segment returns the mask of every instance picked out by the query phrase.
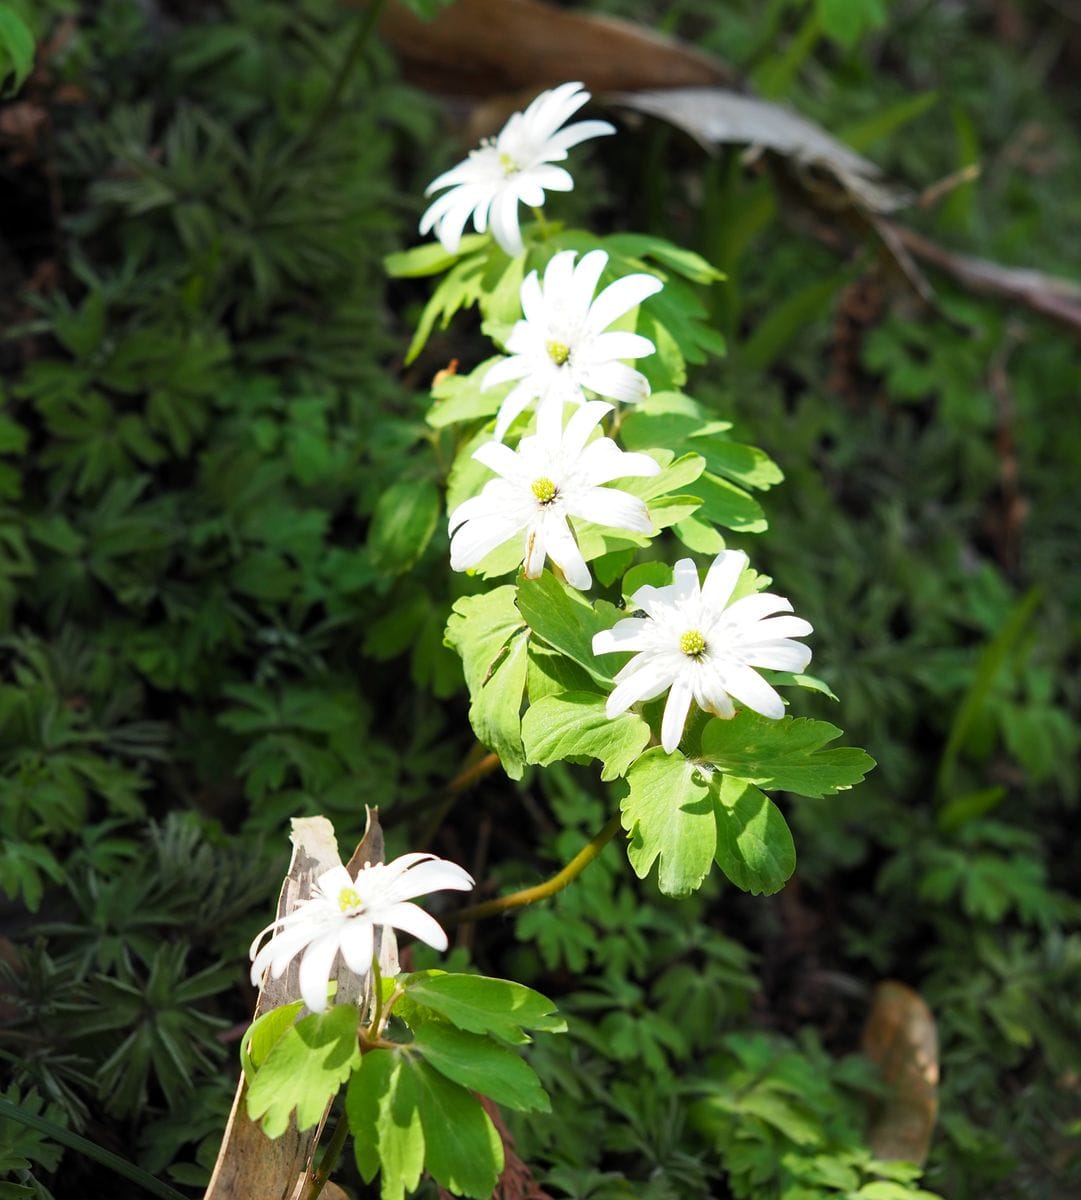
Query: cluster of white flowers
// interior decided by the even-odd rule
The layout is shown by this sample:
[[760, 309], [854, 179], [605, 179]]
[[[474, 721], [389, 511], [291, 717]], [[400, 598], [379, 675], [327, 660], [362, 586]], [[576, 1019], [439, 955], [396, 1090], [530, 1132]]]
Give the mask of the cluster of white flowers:
[[[623, 452], [610, 438], [593, 434], [614, 406], [597, 398], [631, 404], [649, 395], [647, 378], [627, 363], [656, 351], [649, 338], [611, 327], [663, 287], [659, 279], [644, 273], [625, 275], [596, 292], [609, 260], [599, 248], [580, 256], [568, 249], [550, 257], [542, 276], [530, 271], [520, 289], [522, 315], [506, 340], [507, 355], [486, 371], [483, 389], [514, 381], [496, 416], [493, 438], [473, 455], [498, 476], [450, 513], [451, 565], [456, 570], [472, 570], [511, 539], [520, 538], [524, 576], [536, 579], [548, 557], [570, 585], [585, 590], [593, 581], [568, 517], [641, 534], [656, 532], [643, 501], [609, 484], [622, 478], [658, 474], [660, 465], [647, 454]], [[593, 639], [594, 654], [632, 652], [606, 705], [609, 718], [669, 691], [662, 722], [662, 746], [671, 754], [679, 745], [692, 704], [725, 719], [734, 716], [736, 702], [772, 719], [783, 716], [784, 701], [755, 668], [800, 672], [810, 663], [811, 650], [794, 639], [813, 632], [809, 623], [792, 615], [789, 601], [769, 593], [754, 593], [732, 602], [748, 560], [744, 553], [724, 550], [711, 565], [703, 585], [690, 558], [676, 563], [672, 586], [639, 588], [631, 602], [645, 615], [626, 618]], [[569, 191], [574, 183], [567, 170], [552, 166], [580, 141], [614, 131], [606, 122], [590, 121], [559, 127], [590, 99], [579, 83], [569, 83], [538, 96], [524, 113], [513, 115], [499, 135], [432, 183], [428, 191], [450, 188], [431, 205], [420, 222], [422, 234], [431, 228], [452, 253], [471, 214], [478, 232], [490, 227], [497, 242], [510, 254], [523, 250], [517, 203], [540, 205], [546, 189]], [[502, 443], [514, 423], [532, 404], [536, 406], [535, 429], [512, 450]], [[564, 428], [565, 407], [574, 409]]]
[[[536, 579], [548, 558], [572, 587], [585, 590], [593, 580], [570, 519], [647, 536], [657, 532], [644, 500], [610, 484], [617, 480], [658, 475], [662, 467], [650, 455], [626, 452], [598, 429], [617, 402], [634, 403], [650, 395], [646, 377], [627, 363], [653, 354], [656, 346], [644, 336], [610, 328], [662, 288], [661, 280], [645, 272], [622, 276], [597, 293], [609, 256], [599, 248], [580, 256], [570, 249], [551, 256], [542, 276], [530, 271], [520, 289], [522, 315], [505, 342], [508, 355], [488, 369], [482, 388], [515, 382], [499, 409], [492, 437], [473, 456], [496, 476], [449, 514], [452, 569], [471, 570], [512, 539], [519, 539], [524, 575]], [[812, 652], [795, 639], [813, 632], [808, 622], [791, 615], [791, 603], [776, 594], [752, 592], [734, 600], [748, 559], [739, 551], [718, 554], [702, 583], [692, 559], [677, 562], [670, 587], [642, 586], [630, 599], [641, 616], [629, 616], [593, 638], [594, 654], [631, 653], [606, 704], [609, 719], [668, 690], [662, 722], [661, 746], [671, 754], [680, 743], [693, 701], [703, 711], [730, 719], [737, 703], [773, 719], [783, 716], [784, 701], [756, 669], [802, 672]], [[365, 867], [354, 880], [341, 864], [319, 877], [311, 898], [261, 932], [252, 944], [252, 983], [258, 984], [267, 968], [275, 979], [300, 954], [300, 994], [311, 1011], [323, 1011], [336, 957], [358, 976], [371, 970], [375, 926], [392, 926], [444, 950], [448, 938], [435, 920], [409, 900], [432, 891], [470, 889], [475, 883], [462, 868], [428, 854], [407, 854], [388, 864]], [[591, 99], [580, 83], [568, 83], [544, 93], [460, 164], [433, 181], [427, 192], [445, 190], [428, 208], [419, 224], [422, 235], [432, 229], [447, 251], [455, 254], [470, 216], [478, 233], [488, 230], [509, 255], [524, 251], [517, 206], [543, 204], [545, 190], [570, 191], [574, 180], [560, 163], [573, 145], [616, 130], [604, 120], [563, 124]], [[502, 443], [514, 422], [534, 404], [534, 431], [521, 437], [515, 450]]]

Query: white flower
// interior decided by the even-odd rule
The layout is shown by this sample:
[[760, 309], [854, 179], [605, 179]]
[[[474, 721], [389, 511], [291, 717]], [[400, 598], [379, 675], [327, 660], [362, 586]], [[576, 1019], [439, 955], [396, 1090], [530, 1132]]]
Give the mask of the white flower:
[[644, 586], [631, 597], [632, 604], [647, 614], [644, 618], [627, 618], [593, 638], [593, 651], [598, 654], [631, 651], [637, 652], [615, 677], [617, 686], [609, 696], [605, 710], [611, 719], [637, 702], [652, 699], [671, 688], [662, 720], [662, 746], [668, 754], [678, 748], [692, 700], [702, 709], [725, 719], [735, 715], [734, 700], [774, 720], [784, 716], [783, 699], [753, 668], [801, 672], [811, 660], [811, 649], [790, 639], [810, 635], [813, 626], [798, 617], [772, 615], [793, 611], [788, 599], [768, 593], [754, 593], [728, 604], [748, 559], [742, 552], [724, 551], [713, 561], [702, 586], [692, 559], [676, 562], [673, 585], [661, 587]]
[[585, 403], [585, 390], [620, 401], [634, 402], [649, 396], [649, 384], [643, 375], [619, 360], [650, 355], [656, 348], [650, 340], [633, 332], [607, 331], [611, 324], [663, 287], [655, 276], [638, 272], [616, 280], [594, 298], [595, 289], [609, 258], [603, 250], [589, 251], [575, 267], [575, 251], [559, 252], [547, 263], [542, 286], [535, 271], [528, 275], [520, 288], [524, 319], [516, 323], [506, 343], [511, 356], [493, 365], [484, 376], [483, 390], [509, 380], [521, 380], [504, 400], [497, 419], [495, 438], [500, 441], [513, 420], [536, 398], [543, 403]]
[[431, 181], [425, 195], [449, 187], [424, 213], [419, 226], [422, 236], [432, 229], [448, 252], [456, 253], [465, 226], [471, 215], [477, 231], [483, 233], [489, 225], [498, 244], [510, 255], [521, 253], [523, 246], [518, 220], [518, 203], [538, 208], [544, 202], [545, 190], [573, 191], [573, 179], [565, 169], [552, 164], [566, 160], [569, 148], [591, 138], [616, 132], [607, 121], [590, 120], [559, 128], [591, 98], [579, 82], [563, 84], [536, 97], [523, 113], [514, 113], [495, 139], [486, 139], [466, 160]]
[[500, 476], [486, 484], [480, 494], [460, 504], [449, 517], [452, 568], [461, 571], [478, 565], [490, 551], [522, 533], [525, 576], [536, 579], [541, 573], [547, 555], [559, 567], [572, 587], [587, 589], [593, 581], [567, 519], [572, 516], [604, 526], [648, 534], [654, 527], [644, 501], [622, 490], [600, 486], [621, 477], [658, 475], [661, 466], [646, 454], [622, 452], [611, 439], [602, 436], [586, 444], [594, 428], [613, 406], [594, 400], [575, 411], [563, 430], [561, 413], [551, 406], [540, 417], [536, 434], [522, 438], [516, 452], [496, 441], [483, 444], [473, 456]]
[[[415, 897], [444, 889], [469, 890], [475, 885], [471, 875], [455, 864], [426, 853], [410, 853], [388, 863], [363, 866], [355, 881], [340, 863], [318, 877], [311, 897], [286, 916], [264, 928], [251, 944], [251, 983], [257, 987], [268, 965], [273, 979], [278, 979], [296, 956], [303, 952], [299, 976], [300, 993], [309, 1010], [321, 1013], [327, 1006], [327, 991], [334, 961], [339, 950], [348, 969], [362, 977], [372, 966], [375, 926], [390, 926], [403, 930], [441, 951], [449, 944], [445, 933], [435, 919], [409, 900]], [[259, 943], [270, 932], [274, 934], [260, 950]]]

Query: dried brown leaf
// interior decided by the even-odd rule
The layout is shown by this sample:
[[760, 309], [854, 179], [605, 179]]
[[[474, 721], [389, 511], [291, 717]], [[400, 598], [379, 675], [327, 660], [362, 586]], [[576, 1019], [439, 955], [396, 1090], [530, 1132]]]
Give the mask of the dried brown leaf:
[[872, 998], [871, 1009], [863, 1035], [863, 1052], [879, 1069], [890, 1091], [874, 1112], [867, 1140], [877, 1157], [886, 1160], [903, 1160], [922, 1164], [926, 1159], [937, 1116], [939, 1069], [937, 1030], [933, 1015], [918, 993], [900, 982], [887, 981], [877, 985]]
[[[582, 80], [591, 91], [685, 86], [732, 81], [732, 73], [722, 62], [678, 41], [626, 20], [567, 10], [534, 0], [459, 0], [430, 21], [419, 20], [403, 3], [390, 3], [381, 21], [381, 32], [401, 57], [407, 78], [433, 90], [462, 95], [485, 95], [530, 87], [537, 89], [570, 80]], [[361, 0], [345, 0], [353, 6], [362, 6]]]
[[730, 142], [775, 153], [801, 169], [816, 168], [829, 174], [861, 208], [877, 213], [895, 210], [908, 202], [907, 193], [883, 183], [880, 169], [810, 120], [780, 105], [719, 87], [683, 87], [664, 90], [623, 92], [605, 98], [611, 102], [665, 121], [681, 129], [708, 149]]

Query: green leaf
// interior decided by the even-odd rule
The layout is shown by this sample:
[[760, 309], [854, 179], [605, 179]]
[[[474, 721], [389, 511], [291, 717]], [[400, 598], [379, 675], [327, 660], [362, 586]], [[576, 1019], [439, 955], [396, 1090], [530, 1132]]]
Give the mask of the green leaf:
[[242, 1068], [249, 1081], [253, 1078], [255, 1069], [262, 1065], [272, 1049], [288, 1027], [292, 1025], [297, 1015], [304, 1006], [303, 1001], [297, 1001], [269, 1010], [254, 1021], [242, 1038], [240, 1046], [240, 1056]]
[[0, 4], [0, 95], [12, 95], [22, 86], [33, 67], [35, 50], [33, 34], [22, 18], [6, 4]]
[[425, 972], [400, 979], [411, 1001], [432, 1010], [467, 1032], [492, 1035], [512, 1044], [522, 1044], [531, 1040], [522, 1030], [530, 1029], [548, 1032], [563, 1032], [567, 1024], [556, 1012], [554, 1003], [541, 994], [514, 982], [482, 976]]
[[860, 782], [875, 763], [864, 751], [851, 747], [822, 749], [843, 732], [831, 723], [804, 718], [770, 719], [745, 709], [729, 720], [712, 719], [702, 734], [702, 752], [720, 771], [768, 789], [779, 789], [815, 798], [845, 790]]
[[604, 238], [605, 248], [612, 252], [635, 258], [651, 257], [695, 283], [706, 284], [725, 280], [726, 276], [705, 259], [699, 255], [664, 239], [651, 235], [632, 233], [618, 233]]
[[279, 1137], [288, 1127], [290, 1115], [295, 1107], [297, 1129], [304, 1130], [318, 1123], [335, 1094], [361, 1060], [357, 1039], [359, 1012], [353, 1005], [334, 1005], [325, 1013], [311, 1014], [287, 1029], [275, 1043], [262, 1066], [258, 1068], [247, 1094], [248, 1115], [259, 1122], [268, 1137]]
[[416, 1027], [412, 1044], [434, 1068], [459, 1085], [487, 1096], [498, 1103], [520, 1111], [551, 1111], [550, 1102], [534, 1070], [513, 1051], [487, 1037], [459, 1029], [440, 1021], [424, 1021]]
[[527, 639], [523, 620], [514, 603], [515, 589], [510, 584], [488, 593], [462, 598], [456, 602], [447, 625], [446, 640], [461, 656], [471, 698], [470, 719], [478, 738], [498, 754], [506, 772], [513, 779], [521, 779], [526, 761], [521, 736], [521, 710], [527, 675]]
[[440, 494], [433, 481], [426, 480], [399, 480], [385, 490], [377, 502], [368, 536], [368, 545], [374, 566], [390, 575], [402, 574], [415, 564], [423, 554], [435, 530], [441, 507]]
[[423, 311], [405, 359], [406, 366], [411, 364], [421, 352], [437, 322], [445, 329], [456, 312], [477, 302], [483, 293], [486, 256], [481, 253], [461, 258], [435, 289]]
[[528, 661], [527, 657], [528, 639], [523, 632], [512, 637], [505, 654], [481, 689], [473, 697], [469, 714], [472, 726], [479, 740], [497, 753], [508, 776], [516, 780], [523, 776], [526, 759], [522, 736], [521, 710], [527, 677]]
[[418, 1186], [424, 1165], [425, 1139], [421, 1121], [414, 1075], [399, 1052], [379, 1049], [368, 1052], [350, 1079], [345, 1102], [345, 1109], [358, 1167], [364, 1180], [370, 1183], [381, 1170], [381, 1200], [399, 1200]]
[[938, 102], [940, 94], [934, 90], [908, 96], [871, 114], [855, 123], [843, 127], [837, 134], [838, 138], [857, 151], [863, 151], [882, 139], [898, 131], [916, 119]]
[[601, 659], [592, 653], [592, 639], [594, 634], [613, 625], [619, 614], [613, 606], [603, 601], [592, 607], [581, 593], [558, 580], [550, 571], [545, 570], [536, 580], [519, 576], [517, 587], [517, 606], [522, 616], [536, 635], [586, 670], [595, 681], [608, 685], [613, 677]]
[[504, 1164], [503, 1144], [488, 1115], [477, 1100], [464, 1088], [452, 1082], [419, 1058], [410, 1057], [405, 1065], [413, 1077], [414, 1092], [423, 1130], [425, 1151], [425, 1168], [439, 1184], [453, 1192], [480, 1200], [487, 1200], [492, 1195]]
[[706, 471], [694, 485], [695, 493], [701, 498], [702, 504], [697, 515], [723, 527], [744, 532], [763, 532], [768, 526], [762, 509], [758, 502], [745, 491], [729, 481]]
[[795, 849], [790, 830], [781, 812], [768, 797], [744, 780], [726, 776], [714, 784], [716, 824], [716, 861], [726, 876], [740, 889], [755, 894], [771, 894], [781, 889], [795, 868]]
[[[530, 703], [535, 704], [544, 697], [572, 691], [589, 691], [593, 682], [584, 670], [560, 653], [531, 638], [528, 653], [527, 690]], [[526, 720], [523, 716], [523, 729]]]
[[[660, 587], [672, 584], [673, 573], [672, 568], [668, 563], [655, 561], [638, 564], [627, 571], [623, 578], [621, 586], [622, 595], [629, 606], [632, 602], [633, 595], [644, 586]], [[620, 613], [620, 617], [627, 615]]]
[[468, 234], [463, 236], [456, 252], [448, 252], [438, 241], [427, 243], [402, 251], [389, 254], [383, 260], [386, 273], [393, 278], [414, 278], [438, 274], [448, 269], [459, 259], [481, 249], [489, 240], [488, 234]]
[[865, 31], [881, 26], [886, 18], [885, 0], [817, 0], [817, 10], [818, 19], [824, 32], [847, 49], [853, 49]]
[[628, 856], [637, 875], [645, 879], [654, 863], [658, 861], [658, 885], [664, 894], [674, 896], [685, 895], [697, 889], [709, 872], [716, 846], [716, 825], [709, 783], [694, 764], [678, 753], [668, 754], [661, 748], [653, 748], [640, 757], [629, 770], [626, 779], [628, 790], [621, 802], [622, 824], [630, 836]]
[[601, 777], [604, 782], [623, 776], [649, 743], [651, 733], [648, 724], [637, 715], [626, 712], [611, 720], [605, 713], [606, 697], [590, 692], [569, 692], [543, 698], [528, 709], [522, 721], [522, 735], [528, 762], [542, 765], [577, 756], [601, 759], [604, 764]]
[[525, 628], [525, 622], [515, 603], [515, 587], [507, 584], [486, 593], [460, 598], [454, 605], [446, 628], [446, 642], [462, 656], [466, 682], [472, 694], [485, 684], [504, 655], [507, 644], [514, 635]]
[[672, 529], [683, 544], [694, 553], [715, 556], [725, 549], [726, 542], [713, 526], [695, 517], [691, 517], [677, 523]]
[[493, 357], [484, 361], [468, 375], [447, 374], [432, 388], [433, 404], [426, 415], [426, 422], [433, 428], [442, 428], [456, 423], [490, 417], [497, 413], [511, 385], [498, 386], [482, 391], [481, 384], [490, 367], [500, 359]]

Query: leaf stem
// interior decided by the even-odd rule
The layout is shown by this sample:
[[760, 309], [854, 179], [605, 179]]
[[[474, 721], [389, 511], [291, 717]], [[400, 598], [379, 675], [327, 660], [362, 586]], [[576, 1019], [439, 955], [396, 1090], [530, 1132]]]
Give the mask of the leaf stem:
[[303, 1200], [317, 1200], [324, 1188], [341, 1155], [348, 1132], [348, 1123], [345, 1113], [340, 1113], [331, 1138], [326, 1148], [318, 1170], [314, 1172]]
[[567, 887], [595, 860], [620, 828], [620, 814], [616, 813], [570, 862], [545, 882], [523, 890], [467, 907], [442, 919], [445, 925], [456, 925], [532, 904], [552, 896]]
[[538, 206], [532, 206], [532, 212], [538, 224], [543, 241], [547, 241], [550, 236], [550, 227], [543, 214], [542, 209]]
[[142, 1187], [147, 1192], [164, 1200], [186, 1200], [183, 1194], [126, 1159], [69, 1130], [45, 1118], [27, 1112], [19, 1106], [4, 1098], [0, 1098], [0, 1115], [13, 1120], [45, 1134], [54, 1141], [90, 1158]]
[[374, 1015], [370, 1027], [371, 1032], [378, 1037], [383, 1016], [382, 977], [378, 959], [379, 952], [376, 948], [372, 961], [372, 985], [375, 1003]]

